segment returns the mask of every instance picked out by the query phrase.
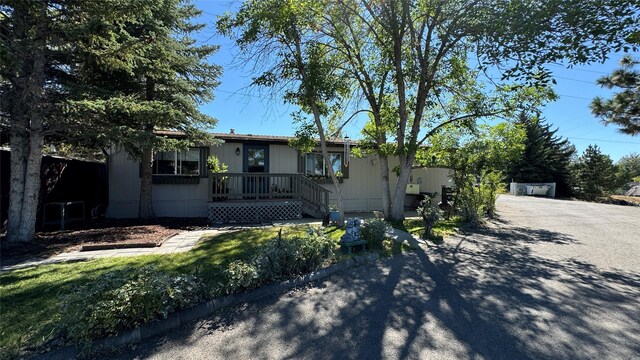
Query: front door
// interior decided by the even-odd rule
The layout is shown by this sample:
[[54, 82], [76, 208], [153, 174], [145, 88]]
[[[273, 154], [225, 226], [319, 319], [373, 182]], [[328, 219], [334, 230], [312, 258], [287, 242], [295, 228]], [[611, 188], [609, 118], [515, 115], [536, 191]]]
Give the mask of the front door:
[[[269, 149], [268, 145], [245, 144], [243, 148], [243, 171], [246, 173], [269, 173]], [[253, 194], [257, 197], [261, 194], [265, 194], [268, 193], [268, 179], [264, 176], [247, 177], [243, 185], [245, 195], [246, 193]]]

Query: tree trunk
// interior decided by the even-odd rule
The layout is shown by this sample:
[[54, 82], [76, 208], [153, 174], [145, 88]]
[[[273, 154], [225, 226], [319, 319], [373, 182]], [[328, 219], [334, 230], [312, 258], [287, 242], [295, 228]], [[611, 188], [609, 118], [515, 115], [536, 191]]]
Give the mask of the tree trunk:
[[25, 184], [25, 179], [27, 163], [27, 141], [26, 136], [18, 133], [17, 124], [13, 123], [11, 128], [10, 143], [11, 150], [10, 153], [10, 188], [8, 215], [7, 240], [13, 242], [26, 241], [18, 236], [22, 223], [22, 212]]
[[143, 220], [147, 220], [155, 218], [152, 201], [152, 177], [153, 155], [153, 150], [150, 148], [144, 148], [141, 163], [142, 171], [140, 188], [139, 211], [139, 219]]
[[13, 73], [15, 77], [9, 92], [9, 97], [13, 103], [9, 114], [11, 155], [10, 166], [11, 175], [7, 240], [11, 242], [30, 242], [34, 237], [39, 198], [43, 139], [43, 119], [45, 90], [46, 38], [46, 7], [43, 3], [35, 14], [22, 7], [18, 1], [13, 13], [15, 41], [9, 45], [14, 56]]
[[[343, 196], [340, 185], [339, 181], [332, 167], [328, 151], [326, 144], [326, 140], [323, 126], [317, 104], [312, 100], [312, 109], [317, 129], [319, 134], [320, 144], [321, 150], [325, 164], [328, 164], [327, 169], [332, 180], [332, 182], [337, 193], [337, 204], [339, 215], [339, 222], [342, 224], [344, 221], [344, 207]], [[347, 161], [344, 158], [343, 161]]]
[[391, 202], [390, 190], [389, 173], [388, 156], [379, 154], [380, 167], [381, 189], [383, 212], [385, 218], [388, 219], [390, 214]]
[[[139, 211], [138, 215], [139, 219], [144, 220], [155, 219], [155, 214], [153, 208], [152, 190], [153, 164], [153, 148], [151, 144], [142, 144], [143, 150], [142, 148], [141, 169], [142, 167], [140, 188]], [[155, 99], [155, 81], [150, 77], [146, 77], [146, 101], [152, 101]], [[153, 133], [154, 129], [153, 125], [146, 125], [144, 130], [150, 133]]]
[[400, 173], [391, 204], [391, 208], [389, 216], [389, 220], [394, 221], [400, 221], [404, 220], [404, 210], [406, 190], [406, 186], [409, 181], [413, 159], [412, 157], [407, 157], [401, 160], [401, 166]]

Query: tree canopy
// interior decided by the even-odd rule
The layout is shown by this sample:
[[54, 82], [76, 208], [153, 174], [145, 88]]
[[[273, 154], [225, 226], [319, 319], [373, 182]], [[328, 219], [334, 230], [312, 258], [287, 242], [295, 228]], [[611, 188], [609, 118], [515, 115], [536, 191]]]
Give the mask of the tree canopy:
[[600, 118], [605, 125], [614, 124], [620, 127], [617, 129], [622, 133], [630, 135], [636, 135], [640, 134], [640, 72], [633, 68], [640, 63], [640, 61], [629, 56], [625, 56], [620, 61], [621, 68], [616, 70], [610, 75], [602, 77], [597, 80], [597, 84], [608, 89], [620, 89], [621, 91], [614, 94], [611, 99], [604, 99], [600, 97], [596, 97], [591, 104], [591, 110], [594, 116]]
[[[219, 47], [208, 45], [198, 45], [192, 35], [206, 25], [193, 23], [192, 19], [201, 12], [193, 6], [180, 0], [164, 0], [138, 4], [138, 10], [130, 18], [104, 26], [99, 30], [115, 40], [91, 47], [90, 55], [104, 53], [119, 54], [115, 57], [89, 56], [81, 70], [83, 84], [91, 92], [91, 97], [73, 103], [77, 116], [85, 119], [90, 118], [93, 131], [82, 134], [122, 147], [135, 159], [140, 160], [142, 165], [139, 218], [149, 218], [154, 216], [151, 197], [153, 152], [180, 149], [201, 144], [210, 144], [214, 141], [207, 131], [215, 126], [216, 120], [200, 111], [198, 105], [213, 99], [212, 89], [217, 87], [222, 68], [209, 62], [209, 58]], [[181, 134], [178, 138], [159, 134], [156, 130], [176, 130]], [[91, 42], [90, 33], [84, 41]]]
[[5, 1], [0, 4], [0, 125], [9, 132], [9, 144], [11, 148], [11, 180], [8, 237], [10, 241], [28, 241], [33, 238], [39, 199], [40, 165], [44, 145], [50, 143], [79, 144], [89, 149], [113, 143], [123, 145], [139, 158], [145, 153], [150, 168], [152, 149], [177, 144], [174, 140], [157, 137], [152, 130], [162, 128], [181, 130], [185, 135], [202, 134], [202, 128], [212, 126], [214, 120], [200, 113], [198, 107], [200, 102], [211, 99], [211, 88], [216, 85], [220, 67], [209, 64], [207, 58], [216, 48], [208, 46], [197, 46], [189, 34], [203, 27], [190, 21], [199, 12], [191, 5], [181, 0], [99, 1], [44, 0], [40, 1]]
[[[553, 97], [540, 89], [551, 82], [550, 72], [543, 65], [561, 60], [570, 65], [604, 60], [609, 52], [621, 50], [629, 44], [624, 40], [638, 31], [637, 4], [619, 0], [582, 0], [534, 2], [518, 0], [483, 2], [421, 0], [371, 1], [352, 0], [301, 2], [287, 0], [264, 2], [246, 0], [236, 16], [225, 17], [223, 25], [228, 29], [242, 22], [243, 30], [239, 43], [258, 67], [272, 59], [297, 50], [295, 46], [271, 53], [265, 51], [275, 44], [261, 37], [292, 40], [314, 51], [304, 52], [305, 62], [322, 53], [321, 59], [336, 59], [306, 70], [323, 69], [319, 74], [354, 80], [357, 89], [337, 96], [359, 100], [372, 119], [363, 129], [368, 149], [379, 156], [383, 210], [388, 217], [396, 220], [403, 217], [405, 189], [419, 149], [429, 143], [429, 139], [451, 123], [472, 127], [477, 119], [500, 115], [508, 117], [523, 107], [533, 107]], [[268, 85], [291, 76], [294, 72], [263, 72], [255, 79]], [[389, 160], [392, 156], [398, 160], [396, 189], [391, 190], [389, 179]], [[502, 79], [478, 80], [491, 68], [502, 72]], [[307, 96], [312, 88], [301, 85], [294, 93]], [[283, 66], [297, 60], [293, 55]], [[292, 36], [294, 28], [298, 30], [299, 38]], [[274, 9], [287, 9], [284, 13]]]
[[640, 161], [640, 153], [633, 153], [621, 157], [616, 164], [618, 171], [618, 177], [620, 185], [624, 186], [628, 183], [634, 181], [640, 181]]

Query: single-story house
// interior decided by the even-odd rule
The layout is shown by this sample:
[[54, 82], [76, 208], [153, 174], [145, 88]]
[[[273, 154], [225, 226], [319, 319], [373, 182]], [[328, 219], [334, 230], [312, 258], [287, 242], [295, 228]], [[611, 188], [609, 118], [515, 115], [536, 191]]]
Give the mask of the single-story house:
[[[253, 221], [257, 219], [274, 219], [297, 218], [305, 214], [321, 218], [336, 201], [336, 195], [319, 149], [309, 154], [304, 154], [289, 146], [290, 137], [241, 134], [231, 133], [218, 133], [213, 136], [225, 142], [219, 145], [199, 147], [183, 151], [158, 152], [154, 154], [153, 171], [153, 206], [156, 215], [162, 217], [208, 217], [213, 222]], [[344, 140], [330, 140], [328, 144], [333, 169], [340, 175], [345, 211], [350, 212], [381, 210], [382, 205], [379, 164], [377, 156], [355, 157], [350, 154]], [[107, 216], [117, 218], [137, 217], [141, 171], [139, 162], [132, 160], [123, 149], [113, 147], [109, 155], [109, 203]], [[449, 185], [450, 169], [433, 167], [413, 170], [408, 189], [408, 203], [414, 202], [417, 193], [440, 192], [442, 185]], [[206, 166], [208, 155], [214, 155], [229, 168], [227, 173], [210, 174]], [[390, 180], [393, 189], [398, 178], [391, 171]], [[397, 159], [391, 158], [390, 169], [397, 165]]]

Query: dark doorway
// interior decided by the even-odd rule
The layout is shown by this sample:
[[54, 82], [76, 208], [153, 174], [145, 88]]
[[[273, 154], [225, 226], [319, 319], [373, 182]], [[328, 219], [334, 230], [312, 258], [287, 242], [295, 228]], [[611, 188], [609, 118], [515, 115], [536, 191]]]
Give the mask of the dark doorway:
[[243, 171], [252, 173], [256, 172], [267, 173], [269, 172], [269, 149], [268, 145], [262, 145], [244, 144]]
[[[267, 145], [245, 144], [243, 148], [243, 170], [245, 173], [269, 173], [269, 146]], [[256, 174], [256, 177], [246, 177], [243, 185], [244, 189], [244, 193], [254, 193], [256, 198], [261, 196], [259, 195], [268, 193], [268, 178], [265, 176], [259, 176]]]

